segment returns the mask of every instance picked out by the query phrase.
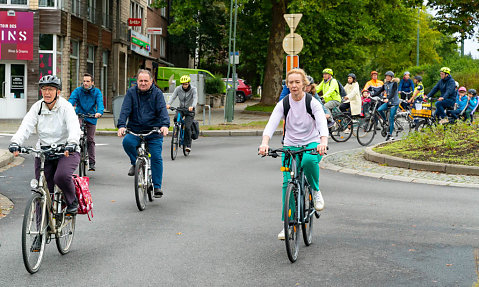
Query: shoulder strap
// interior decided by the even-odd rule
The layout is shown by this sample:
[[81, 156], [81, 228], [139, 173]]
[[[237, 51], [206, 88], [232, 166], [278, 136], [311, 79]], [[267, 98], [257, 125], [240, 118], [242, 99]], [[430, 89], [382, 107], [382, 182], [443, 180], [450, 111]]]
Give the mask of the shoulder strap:
[[[283, 137], [282, 142], [284, 142], [285, 133], [286, 131], [286, 120], [290, 109], [289, 96], [288, 94], [287, 96], [283, 98], [283, 112], [284, 116], [283, 129]], [[315, 116], [313, 114], [311, 104], [312, 99], [312, 95], [308, 93], [306, 93], [305, 100], [306, 110], [309, 115], [315, 120]]]
[[308, 93], [306, 93], [305, 104], [306, 102], [306, 110], [311, 117], [312, 117], [314, 121], [315, 119], [315, 118], [312, 112], [311, 103], [312, 99], [312, 95]]

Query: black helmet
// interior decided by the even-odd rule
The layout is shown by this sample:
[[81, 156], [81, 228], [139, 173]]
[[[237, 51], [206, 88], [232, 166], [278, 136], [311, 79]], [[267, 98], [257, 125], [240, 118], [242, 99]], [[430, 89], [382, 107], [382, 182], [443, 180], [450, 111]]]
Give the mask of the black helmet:
[[39, 83], [40, 89], [45, 86], [51, 86], [56, 88], [59, 90], [63, 89], [62, 88], [61, 80], [57, 77], [54, 75], [44, 75], [39, 81]]
[[348, 77], [352, 77], [355, 81], [356, 79], [356, 75], [353, 73], [348, 74]]
[[394, 77], [394, 73], [392, 71], [388, 71], [384, 74], [387, 76], [389, 76]]
[[314, 84], [314, 78], [311, 76], [307, 75], [307, 80], [308, 80], [310, 85]]
[[474, 89], [470, 89], [469, 88], [468, 93], [473, 95], [474, 96], [478, 95], [477, 94], [476, 90]]
[[423, 79], [422, 76], [418, 75], [413, 78], [415, 79], [419, 82], [422, 82]]

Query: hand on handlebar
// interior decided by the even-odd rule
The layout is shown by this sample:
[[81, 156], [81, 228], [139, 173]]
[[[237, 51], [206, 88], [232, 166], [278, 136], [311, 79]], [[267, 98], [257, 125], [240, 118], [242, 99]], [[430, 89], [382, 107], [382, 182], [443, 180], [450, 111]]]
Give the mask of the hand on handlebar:
[[16, 158], [19, 154], [20, 150], [20, 146], [16, 143], [12, 142], [9, 146], [8, 149]]
[[324, 144], [319, 144], [316, 149], [317, 151], [320, 155], [324, 155], [326, 152], [328, 148], [328, 146]]
[[103, 114], [97, 113], [95, 114], [95, 118], [100, 118], [102, 115]]
[[162, 127], [160, 128], [160, 132], [163, 136], [167, 136], [169, 131], [168, 127]]
[[264, 156], [266, 156], [268, 154], [269, 146], [264, 144], [263, 144], [259, 146], [258, 150], [258, 154]]
[[124, 127], [122, 127], [118, 129], [118, 133], [116, 134], [120, 137], [123, 137], [124, 136], [126, 132], [126, 128]]
[[169, 109], [170, 109], [171, 106], [170, 105], [166, 105], [166, 108]]

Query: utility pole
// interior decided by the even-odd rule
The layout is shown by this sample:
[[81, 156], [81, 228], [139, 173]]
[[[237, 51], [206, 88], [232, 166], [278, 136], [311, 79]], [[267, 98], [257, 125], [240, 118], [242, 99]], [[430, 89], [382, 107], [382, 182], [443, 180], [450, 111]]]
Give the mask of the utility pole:
[[417, 29], [417, 49], [416, 66], [419, 66], [419, 44], [420, 28], [420, 15], [421, 9], [419, 6], [418, 10], [418, 14]]
[[[229, 59], [228, 64], [227, 83], [227, 88], [225, 108], [225, 115], [224, 113], [225, 122], [231, 123], [234, 118], [234, 107], [236, 100], [236, 90], [237, 82], [236, 65], [238, 64], [236, 54], [237, 56], [236, 47], [236, 37], [237, 15], [237, 0], [231, 0], [230, 11], [230, 17], [229, 40], [229, 54], [228, 52]], [[228, 84], [230, 77], [230, 72], [232, 69], [232, 83], [230, 87]], [[234, 10], [234, 21], [233, 18], [233, 8]]]

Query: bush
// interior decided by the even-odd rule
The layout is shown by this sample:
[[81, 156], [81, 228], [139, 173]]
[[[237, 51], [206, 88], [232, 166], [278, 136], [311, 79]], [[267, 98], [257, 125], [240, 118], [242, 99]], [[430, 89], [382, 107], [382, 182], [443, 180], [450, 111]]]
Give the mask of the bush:
[[218, 75], [215, 75], [215, 78], [207, 77], [205, 80], [205, 90], [206, 94], [219, 94], [224, 92], [225, 90], [225, 85], [220, 75], [216, 74]]

